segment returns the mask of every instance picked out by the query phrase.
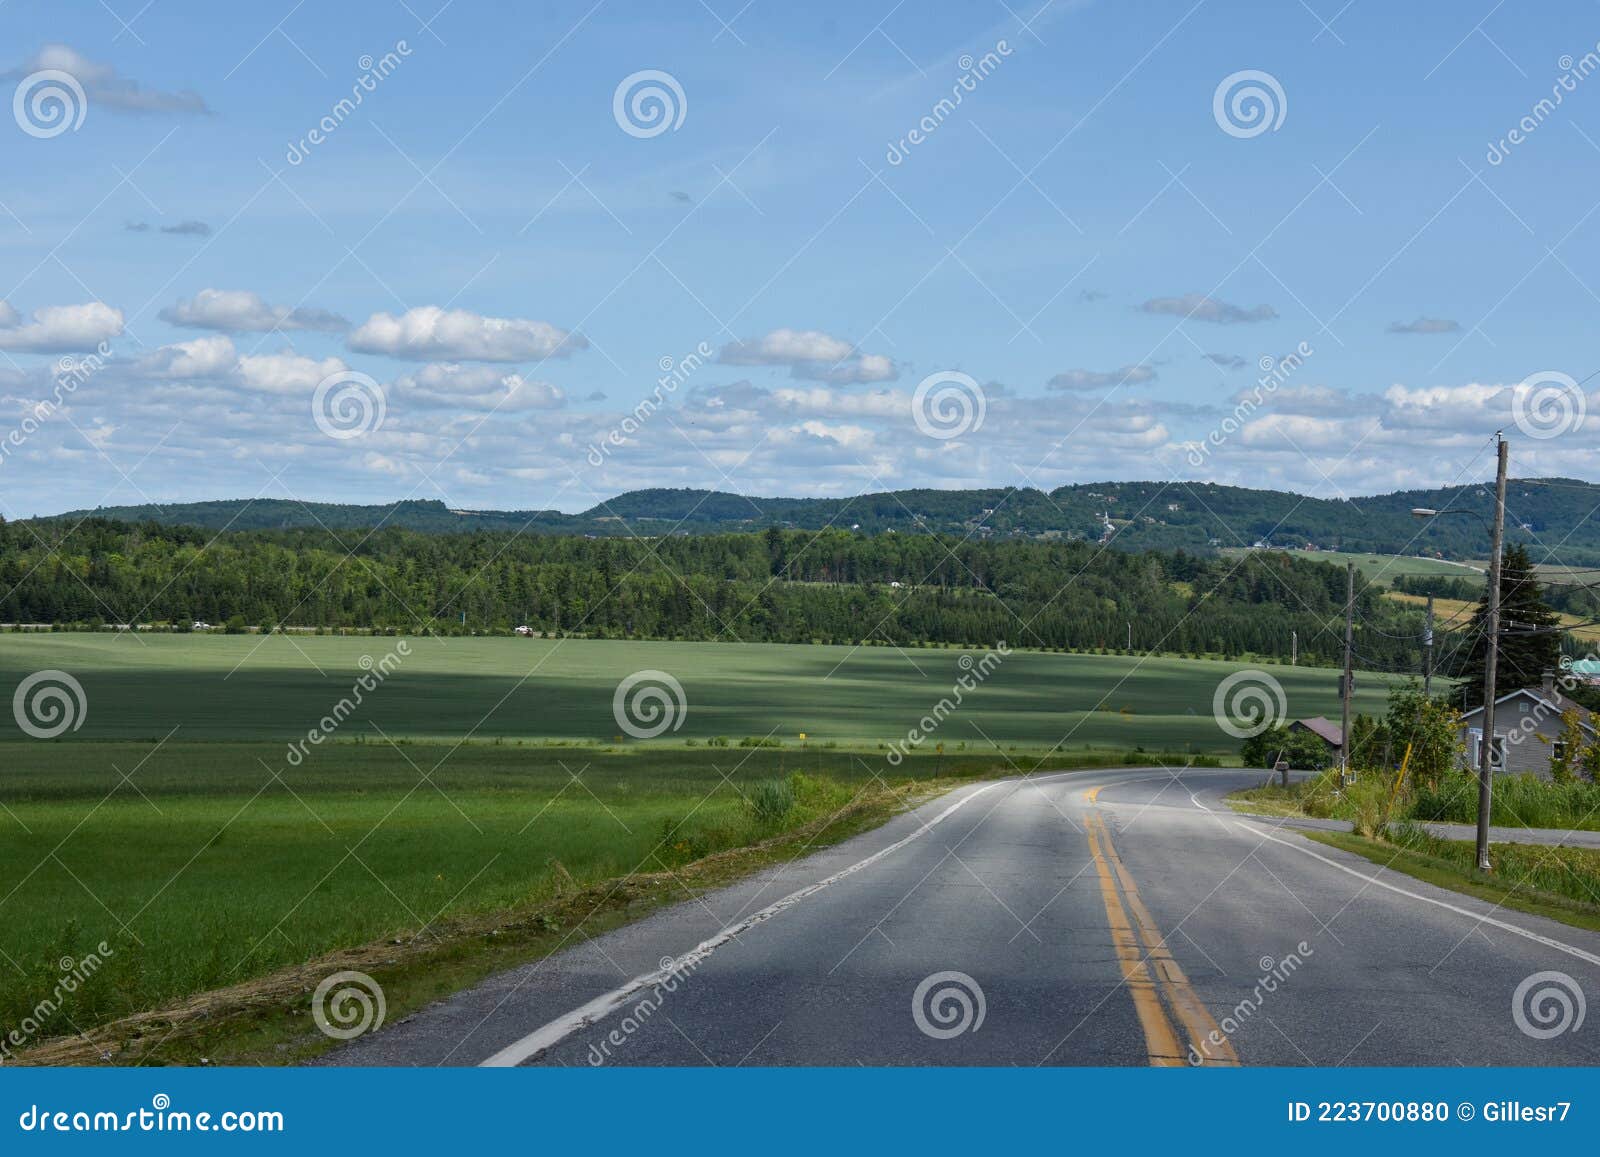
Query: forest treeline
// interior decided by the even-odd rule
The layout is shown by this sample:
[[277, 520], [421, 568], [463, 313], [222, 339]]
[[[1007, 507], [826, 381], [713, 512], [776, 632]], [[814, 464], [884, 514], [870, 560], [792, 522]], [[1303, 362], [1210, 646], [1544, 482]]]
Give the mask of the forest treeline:
[[[376, 532], [308, 530], [224, 532], [93, 519], [0, 523], [0, 622], [208, 624], [498, 632], [519, 625], [586, 636], [792, 642], [1009, 644], [1024, 647], [1125, 650], [1160, 653], [1289, 658], [1295, 634], [1302, 664], [1333, 664], [1339, 661], [1345, 588], [1344, 569], [1267, 551], [1236, 560], [1171, 552], [1124, 553], [1075, 542], [976, 542], [948, 536], [782, 531], [629, 539], [521, 535], [496, 530], [446, 535], [391, 529]], [[1362, 581], [1356, 597], [1359, 649], [1366, 669], [1416, 670], [1421, 617]]]
[[[1416, 506], [1493, 515], [1493, 489], [1475, 484], [1339, 500], [1200, 482], [1079, 482], [1047, 492], [1026, 487], [955, 490], [915, 489], [832, 498], [752, 497], [704, 490], [655, 488], [625, 492], [577, 514], [548, 510], [458, 510], [432, 499], [366, 506], [261, 497], [158, 506], [110, 507], [56, 516], [72, 520], [88, 515], [120, 520], [245, 530], [391, 527], [449, 534], [482, 530], [624, 538], [674, 533], [757, 532], [772, 524], [786, 529], [857, 529], [869, 533], [951, 534], [959, 538], [1101, 539], [1108, 518], [1116, 531], [1108, 542], [1114, 549], [1213, 552], [1220, 547], [1304, 547], [1384, 554], [1422, 554], [1470, 561], [1487, 555], [1487, 536], [1479, 519], [1445, 517], [1420, 521], [1410, 513]], [[1600, 485], [1560, 478], [1511, 480], [1507, 542], [1528, 544], [1536, 562], [1600, 565], [1600, 523], [1588, 517], [1600, 500]], [[1542, 544], [1559, 543], [1559, 559], [1547, 557]]]

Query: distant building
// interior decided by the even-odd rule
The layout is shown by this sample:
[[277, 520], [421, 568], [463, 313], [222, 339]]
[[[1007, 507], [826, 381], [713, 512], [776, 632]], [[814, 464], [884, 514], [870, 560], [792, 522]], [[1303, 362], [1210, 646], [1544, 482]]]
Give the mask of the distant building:
[[1600, 660], [1585, 659], [1574, 660], [1564, 669], [1574, 678], [1587, 684], [1600, 685]]
[[1293, 721], [1287, 729], [1292, 732], [1299, 731], [1308, 732], [1320, 738], [1328, 748], [1333, 759], [1338, 762], [1342, 751], [1343, 739], [1341, 726], [1322, 716], [1316, 716]]
[[[1532, 774], [1544, 779], [1551, 779], [1551, 761], [1562, 754], [1560, 737], [1564, 727], [1562, 715], [1569, 710], [1577, 714], [1581, 728], [1590, 740], [1600, 734], [1595, 716], [1555, 688], [1555, 674], [1547, 672], [1540, 687], [1518, 689], [1497, 698], [1495, 712], [1495, 771], [1510, 774]], [[1483, 733], [1483, 710], [1481, 706], [1462, 715], [1462, 763], [1468, 769], [1480, 768]]]

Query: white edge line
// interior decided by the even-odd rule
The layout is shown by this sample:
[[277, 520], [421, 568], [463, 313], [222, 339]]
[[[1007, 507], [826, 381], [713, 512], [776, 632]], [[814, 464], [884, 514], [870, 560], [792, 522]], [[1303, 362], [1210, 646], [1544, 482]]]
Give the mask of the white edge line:
[[919, 838], [973, 800], [1003, 784], [993, 782], [967, 794], [908, 835], [873, 854], [817, 882], [796, 891], [732, 925], [654, 971], [644, 974], [552, 1021], [482, 1061], [478, 1067], [512, 1067], [533, 1060], [570, 1035], [609, 1016], [639, 991], [663, 982], [708, 958], [716, 949], [754, 927], [838, 881], [864, 869]]
[[[1410, 898], [1422, 901], [1525, 938], [1600, 967], [1600, 957], [1587, 951], [1521, 927], [1469, 909], [1405, 889], [1324, 856], [1298, 843], [1277, 838], [1248, 825], [1240, 824], [1241, 828], [1271, 842], [1293, 849], [1366, 882]], [[1382, 873], [1386, 870], [1379, 867], [1377, 872]]]

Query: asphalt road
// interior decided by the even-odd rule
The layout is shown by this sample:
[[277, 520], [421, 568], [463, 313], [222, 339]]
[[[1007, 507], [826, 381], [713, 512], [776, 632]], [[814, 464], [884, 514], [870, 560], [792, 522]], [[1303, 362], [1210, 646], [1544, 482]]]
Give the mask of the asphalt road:
[[1600, 991], [1600, 935], [1478, 902], [1315, 843], [1288, 827], [1232, 813], [1220, 798], [1260, 773], [1152, 768], [1073, 773], [964, 787], [873, 832], [504, 974], [340, 1048], [323, 1063], [427, 1065], [1189, 1065], [1600, 1064], [1600, 1032], [1574, 1024], [1585, 992]]

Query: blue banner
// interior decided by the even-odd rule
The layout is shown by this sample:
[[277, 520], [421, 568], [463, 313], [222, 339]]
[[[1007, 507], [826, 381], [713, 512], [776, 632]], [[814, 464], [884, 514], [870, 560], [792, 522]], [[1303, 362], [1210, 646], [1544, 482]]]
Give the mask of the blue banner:
[[110, 1070], [10, 1069], [0, 1073], [0, 1150], [16, 1154], [78, 1148], [148, 1150], [224, 1145], [305, 1153], [370, 1151], [379, 1146], [456, 1147], [500, 1141], [533, 1151], [628, 1152], [737, 1144], [772, 1153], [986, 1150], [1021, 1143], [1066, 1150], [1104, 1140], [1147, 1152], [1155, 1146], [1283, 1144], [1286, 1152], [1382, 1152], [1445, 1143], [1500, 1146], [1592, 1144], [1600, 1135], [1588, 1096], [1596, 1077], [1582, 1069], [1439, 1069], [1110, 1070], [1106, 1069], [826, 1069], [656, 1070], [134, 1069]]

